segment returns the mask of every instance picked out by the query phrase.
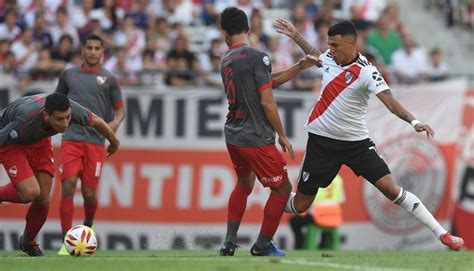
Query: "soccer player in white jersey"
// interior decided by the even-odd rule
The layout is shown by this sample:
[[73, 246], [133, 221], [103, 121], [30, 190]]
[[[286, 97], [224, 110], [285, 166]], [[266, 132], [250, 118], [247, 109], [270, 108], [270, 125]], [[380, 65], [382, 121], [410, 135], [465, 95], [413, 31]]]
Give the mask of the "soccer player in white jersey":
[[443, 244], [454, 250], [460, 250], [464, 243], [463, 239], [452, 235], [441, 226], [423, 204], [417, 196], [398, 186], [394, 181], [387, 165], [377, 152], [375, 145], [369, 138], [366, 122], [367, 102], [371, 93], [375, 94], [392, 113], [413, 126], [416, 132], [426, 132], [428, 137], [434, 137], [434, 131], [429, 125], [419, 121], [393, 97], [387, 84], [376, 68], [369, 63], [365, 57], [358, 52], [356, 47], [357, 31], [351, 22], [346, 21], [333, 25], [328, 32], [328, 42], [329, 50], [323, 53], [311, 46], [302, 36], [291, 23], [283, 19], [277, 19], [274, 25], [277, 31], [289, 37], [302, 48], [305, 53], [319, 57], [323, 69], [322, 90], [321, 95], [312, 110], [305, 126], [309, 133], [305, 156], [298, 180], [298, 190], [290, 196], [285, 211], [292, 213], [301, 213], [307, 210], [313, 202], [319, 187], [327, 187], [334, 178], [343, 164], [351, 168], [358, 176], [362, 176], [370, 182], [389, 199], [404, 209], [431, 230]]

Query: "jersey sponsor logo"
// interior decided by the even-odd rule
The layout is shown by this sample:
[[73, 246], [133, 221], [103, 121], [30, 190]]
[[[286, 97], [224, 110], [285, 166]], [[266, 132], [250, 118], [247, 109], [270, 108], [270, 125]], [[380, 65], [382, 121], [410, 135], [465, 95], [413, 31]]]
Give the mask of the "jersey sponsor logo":
[[96, 79], [98, 84], [101, 85], [102, 85], [106, 82], [107, 78], [108, 77], [102, 76], [97, 76], [97, 77]]
[[348, 84], [350, 83], [354, 76], [354, 74], [352, 72], [348, 71], [346, 71], [345, 76], [345, 83]]
[[376, 81], [379, 82], [383, 81], [383, 77], [382, 76], [378, 71], [374, 71], [372, 74], [372, 78]]
[[12, 177], [16, 177], [17, 175], [17, 168], [16, 166], [12, 166], [8, 171], [8, 172]]
[[271, 177], [263, 177], [261, 178], [261, 182], [265, 184], [271, 183], [275, 183], [283, 179], [283, 176], [281, 175], [277, 175], [279, 176]]
[[270, 65], [270, 60], [268, 56], [264, 56], [262, 60], [263, 62], [266, 66]]
[[[441, 206], [445, 192], [448, 186], [448, 166], [441, 148], [433, 141], [429, 139], [421, 137], [413, 137], [412, 136], [397, 139], [378, 148], [387, 163], [390, 167], [394, 181], [414, 194], [417, 195], [420, 200], [431, 213], [436, 213]], [[394, 204], [389, 200], [369, 182], [365, 182], [363, 190], [363, 200], [368, 214], [376, 227], [385, 232], [397, 235], [413, 234], [424, 229], [422, 224], [402, 208]], [[412, 212], [422, 205], [416, 203], [411, 208]]]

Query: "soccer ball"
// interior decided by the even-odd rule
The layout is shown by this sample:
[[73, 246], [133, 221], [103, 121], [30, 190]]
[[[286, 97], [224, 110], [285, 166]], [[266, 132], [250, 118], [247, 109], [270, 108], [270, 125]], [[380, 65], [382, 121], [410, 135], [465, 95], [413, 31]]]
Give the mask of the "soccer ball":
[[84, 256], [90, 256], [96, 251], [97, 247], [97, 240], [95, 232], [89, 227], [83, 225], [79, 225], [73, 227], [67, 232], [64, 240], [64, 244], [68, 253], [72, 256], [77, 256], [75, 257]]

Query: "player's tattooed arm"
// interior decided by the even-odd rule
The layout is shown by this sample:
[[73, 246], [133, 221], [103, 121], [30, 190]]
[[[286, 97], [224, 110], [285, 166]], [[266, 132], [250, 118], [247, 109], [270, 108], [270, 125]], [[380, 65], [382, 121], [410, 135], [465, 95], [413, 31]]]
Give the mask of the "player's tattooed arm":
[[284, 19], [279, 18], [275, 21], [274, 26], [277, 32], [281, 34], [283, 34], [289, 37], [307, 54], [312, 55], [318, 57], [321, 53], [319, 50], [309, 44], [301, 34], [297, 30], [294, 25], [290, 22]]
[[417, 123], [413, 124], [413, 121], [416, 121], [416, 118], [396, 100], [389, 89], [383, 91], [378, 93], [377, 96], [391, 112], [397, 116], [401, 119], [413, 125], [417, 132], [426, 132], [427, 137], [433, 137], [434, 133], [433, 129], [427, 124], [417, 121]]

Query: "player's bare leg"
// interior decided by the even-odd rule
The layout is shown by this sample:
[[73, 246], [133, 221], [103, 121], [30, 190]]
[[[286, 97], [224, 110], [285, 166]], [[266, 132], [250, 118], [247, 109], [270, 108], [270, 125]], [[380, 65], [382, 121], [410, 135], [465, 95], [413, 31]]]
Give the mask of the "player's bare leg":
[[285, 256], [285, 252], [276, 247], [272, 240], [275, 233], [279, 225], [280, 220], [292, 189], [292, 184], [287, 180], [278, 187], [271, 188], [271, 192], [264, 209], [264, 218], [259, 236], [256, 242], [251, 249], [251, 254], [254, 256]]
[[237, 247], [237, 233], [240, 226], [240, 223], [246, 208], [248, 195], [250, 195], [255, 183], [256, 176], [252, 171], [249, 175], [245, 176], [238, 176], [237, 183], [229, 198], [228, 207], [228, 211], [227, 230], [224, 244], [220, 251], [220, 255], [225, 256], [233, 256]]
[[443, 228], [427, 209], [417, 196], [408, 191], [405, 190], [397, 185], [393, 180], [389, 173], [375, 182], [375, 186], [390, 200], [404, 209], [422, 223], [435, 234], [436, 237], [439, 238], [442, 243], [450, 248], [450, 249], [457, 250], [461, 249], [464, 243], [463, 239], [457, 236], [453, 236]]
[[81, 182], [81, 189], [84, 201], [84, 203], [85, 219], [83, 224], [86, 226], [91, 227], [93, 226], [93, 222], [97, 208], [96, 188], [90, 187]]
[[[53, 177], [48, 172], [39, 172], [35, 174], [35, 178], [39, 187], [39, 192], [36, 198], [32, 200], [31, 204], [27, 212], [25, 229], [23, 234], [20, 238], [20, 244], [19, 242], [20, 249], [30, 256], [44, 256], [35, 239], [38, 233], [46, 221], [49, 209], [50, 195]], [[27, 195], [27, 193], [21, 195], [23, 196]], [[31, 187], [35, 187], [33, 184]], [[34, 191], [37, 188], [33, 188]], [[23, 191], [20, 193], [24, 193], [24, 189]]]

